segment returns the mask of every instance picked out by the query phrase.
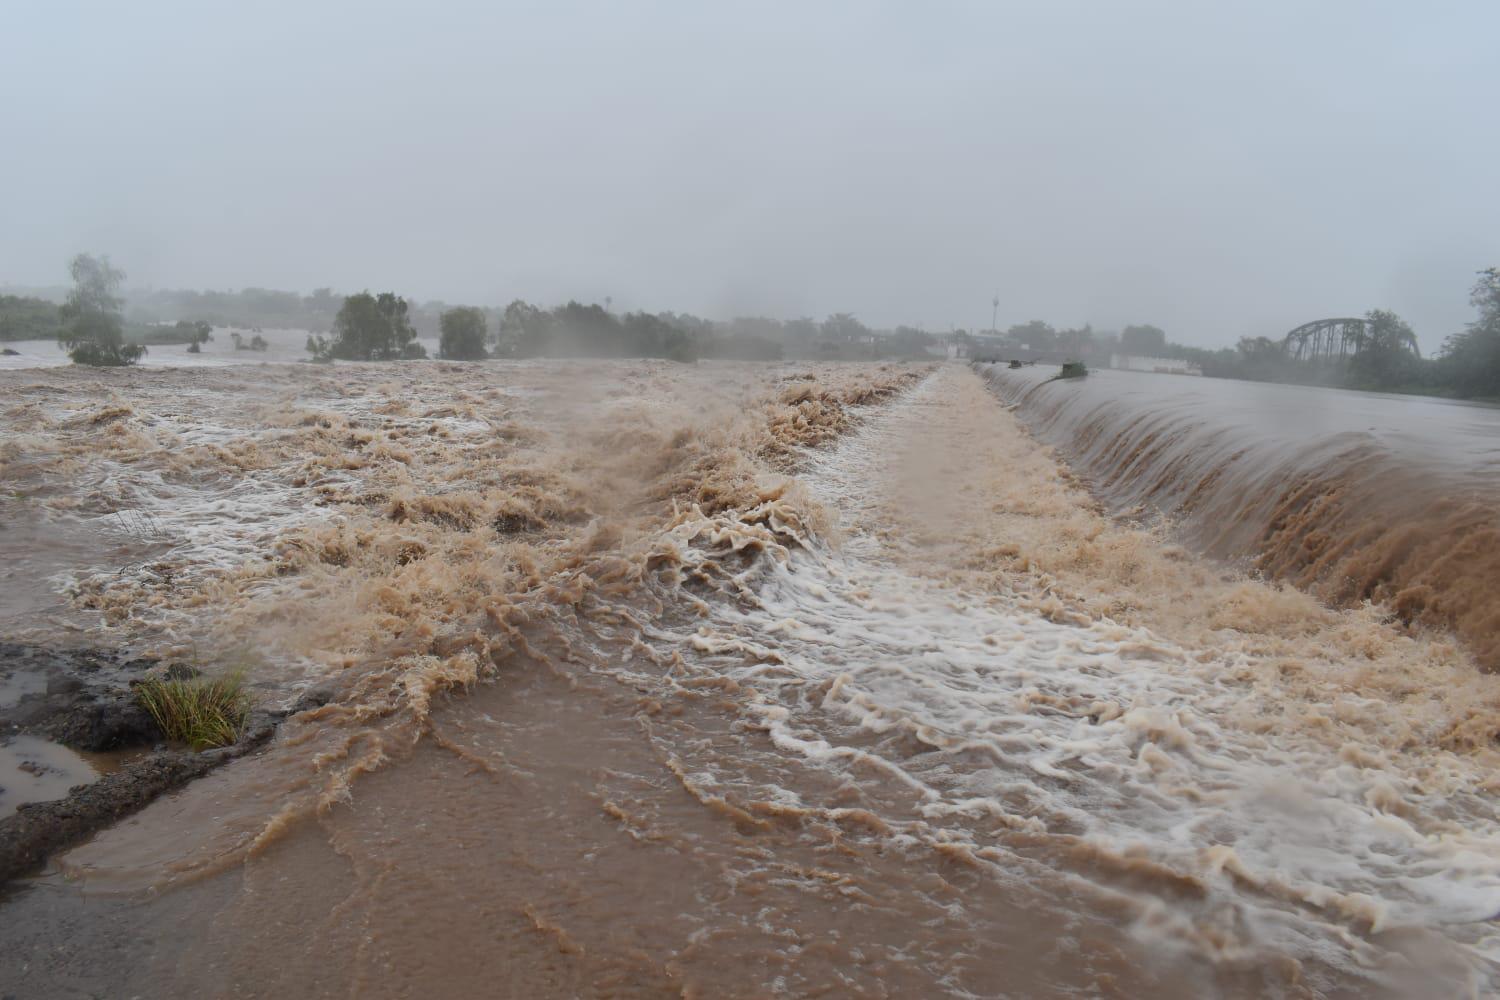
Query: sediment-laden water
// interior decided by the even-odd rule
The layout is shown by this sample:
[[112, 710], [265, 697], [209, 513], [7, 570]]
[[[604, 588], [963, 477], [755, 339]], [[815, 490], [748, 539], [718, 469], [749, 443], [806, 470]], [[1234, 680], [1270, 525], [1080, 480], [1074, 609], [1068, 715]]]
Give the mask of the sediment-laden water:
[[1042, 439], [1057, 446], [1115, 510], [1148, 509], [1171, 517], [1178, 531], [1214, 556], [1246, 559], [1265, 574], [1291, 581], [1343, 606], [1369, 600], [1385, 604], [1404, 621], [1452, 628], [1465, 638], [1484, 667], [1500, 669], [1500, 408], [1454, 401], [1105, 370], [1083, 379], [1046, 382], [1049, 370], [986, 367], [986, 376]]
[[[31, 636], [62, 628], [118, 637], [143, 653], [227, 660], [251, 655], [268, 699], [317, 684], [333, 699], [287, 721], [268, 750], [224, 768], [62, 857], [55, 872], [3, 903], [6, 989], [243, 996], [1288, 995], [1476, 995], [1490, 991], [1500, 955], [1500, 832], [1493, 803], [1500, 682], [1440, 627], [1416, 628], [1371, 602], [1341, 606], [1196, 552], [1203, 539], [1177, 525], [1113, 517], [1117, 485], [1087, 491], [979, 375], [965, 368], [633, 364], [389, 366], [6, 376], [9, 446], [0, 456], [31, 539], [62, 523], [114, 540], [137, 562], [27, 549], [16, 562], [73, 595], [51, 618], [27, 612]], [[158, 525], [133, 532], [130, 511]]]

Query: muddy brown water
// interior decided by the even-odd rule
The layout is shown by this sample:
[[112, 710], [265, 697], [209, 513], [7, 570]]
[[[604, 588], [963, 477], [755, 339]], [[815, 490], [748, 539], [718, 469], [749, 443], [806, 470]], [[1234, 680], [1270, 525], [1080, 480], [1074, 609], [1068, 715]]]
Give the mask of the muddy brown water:
[[[1184, 957], [1164, 961], [1128, 936], [1119, 910], [1028, 865], [1003, 874], [925, 849], [895, 847], [865, 819], [802, 818], [763, 808], [745, 812], [687, 787], [700, 760], [735, 760], [737, 783], [796, 790], [802, 801], [899, 808], [877, 773], [837, 780], [779, 757], [764, 739], [735, 731], [736, 709], [698, 698], [666, 719], [641, 713], [639, 695], [614, 683], [529, 664], [529, 669], [445, 707], [436, 727], [463, 755], [429, 741], [361, 782], [358, 805], [288, 829], [266, 852], [204, 883], [191, 882], [148, 903], [89, 899], [56, 877], [10, 903], [9, 955], [29, 963], [35, 983], [94, 985], [147, 995], [288, 996], [901, 996], [940, 991], [993, 995], [1083, 994], [1189, 996], [1229, 987], [1255, 993], [1286, 970], [1222, 969]], [[73, 923], [92, 906], [115, 912], [117, 934], [153, 938], [152, 949], [113, 955], [105, 920]], [[67, 928], [69, 961], [57, 959], [57, 935]]]
[[[874, 369], [601, 367], [599, 371], [398, 366], [430, 415], [391, 411], [387, 372], [262, 376], [315, 413], [345, 399], [329, 427], [288, 418], [268, 441], [253, 418], [218, 433], [215, 456], [247, 457], [243, 436], [260, 435], [251, 472], [222, 476], [225, 490], [259, 476], [278, 498], [337, 488], [339, 501], [297, 521], [247, 515], [180, 545], [171, 577], [102, 587], [120, 630], [144, 643], [237, 638], [259, 621], [276, 621], [273, 648], [303, 654], [278, 677], [291, 690], [310, 674], [339, 687], [339, 700], [286, 722], [275, 742], [104, 832], [0, 903], [0, 989], [21, 996], [1262, 996], [1481, 995], [1494, 975], [1500, 856], [1491, 774], [1500, 684], [1442, 632], [1412, 632], [1368, 605], [1343, 610], [1192, 554], [1165, 531], [1111, 519], [969, 369], [952, 366], [898, 381], [899, 394], [846, 406], [797, 388], [895, 379]], [[114, 389], [133, 406], [118, 435], [139, 449], [114, 494], [131, 495], [164, 466], [200, 495], [221, 480], [148, 441], [167, 419], [146, 380]], [[288, 537], [325, 555], [264, 576], [235, 565]], [[178, 610], [206, 587], [223, 601], [222, 617], [191, 626]], [[469, 480], [506, 466], [533, 470], [467, 500]], [[470, 460], [498, 424], [508, 449]], [[374, 603], [332, 631], [312, 620]], [[548, 393], [582, 384], [591, 396], [562, 405]], [[266, 618], [278, 592], [307, 605]], [[309, 449], [332, 483], [305, 474]], [[349, 456], [382, 447], [388, 456], [361, 465]], [[516, 538], [523, 512], [543, 526]], [[597, 434], [601, 416], [631, 435]]]
[[1082, 379], [1045, 382], [1047, 370], [986, 367], [986, 376], [1043, 440], [1056, 445], [1116, 511], [1147, 509], [1168, 516], [1199, 547], [1221, 558], [1245, 560], [1267, 575], [1286, 579], [1335, 603], [1380, 602], [1406, 621], [1457, 629], [1485, 668], [1500, 669], [1500, 605], [1500, 407], [1463, 401], [1105, 370]]

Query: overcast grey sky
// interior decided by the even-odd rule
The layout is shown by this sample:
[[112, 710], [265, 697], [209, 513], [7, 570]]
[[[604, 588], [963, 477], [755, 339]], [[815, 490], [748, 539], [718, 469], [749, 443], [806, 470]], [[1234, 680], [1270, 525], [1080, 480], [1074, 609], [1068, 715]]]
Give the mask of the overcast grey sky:
[[614, 298], [616, 307], [782, 316], [847, 310], [874, 324], [987, 326], [996, 292], [1002, 325], [1039, 317], [1060, 325], [1158, 322], [1177, 340], [1219, 346], [1245, 333], [1278, 335], [1303, 320], [1388, 306], [1408, 317], [1430, 351], [1471, 317], [1466, 295], [1476, 269], [1500, 263], [1499, 2], [1377, 2], [683, 3], [71, 2], [8, 0], [0, 6], [0, 284], [63, 284], [67, 257], [80, 250], [109, 253], [136, 286], [377, 289], [456, 302]]

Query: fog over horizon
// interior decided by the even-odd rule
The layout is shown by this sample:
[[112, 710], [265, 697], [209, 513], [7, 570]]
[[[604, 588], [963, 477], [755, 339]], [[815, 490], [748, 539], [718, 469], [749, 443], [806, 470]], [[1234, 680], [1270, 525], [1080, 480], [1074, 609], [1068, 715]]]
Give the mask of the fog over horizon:
[[5, 193], [0, 285], [64, 285], [70, 255], [107, 252], [135, 287], [393, 290], [414, 299], [483, 304], [613, 299], [614, 308], [789, 317], [851, 311], [870, 325], [987, 328], [996, 294], [999, 327], [1040, 318], [1059, 326], [1156, 323], [1178, 342], [1220, 348], [1247, 334], [1278, 337], [1305, 320], [1391, 308], [1412, 323], [1427, 354], [1474, 316], [1467, 297], [1477, 269], [1500, 264], [1500, 201], [1494, 194], [1500, 5], [1332, 3], [760, 4], [392, 4], [18, 3], [8, 6], [0, 183]]

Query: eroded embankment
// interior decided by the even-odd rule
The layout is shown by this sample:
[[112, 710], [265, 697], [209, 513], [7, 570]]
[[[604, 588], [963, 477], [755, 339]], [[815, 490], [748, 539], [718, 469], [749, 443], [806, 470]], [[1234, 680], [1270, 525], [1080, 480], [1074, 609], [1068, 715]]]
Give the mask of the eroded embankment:
[[1460, 634], [1484, 669], [1500, 669], [1500, 469], [1492, 443], [1500, 428], [1500, 411], [1461, 404], [1307, 388], [1115, 372], [1094, 373], [1087, 379], [1041, 384], [1042, 374], [984, 366], [985, 377], [1042, 440], [1054, 446], [1114, 511], [1164, 514], [1188, 543], [1219, 558], [1248, 560], [1265, 575], [1292, 583], [1339, 607], [1374, 601], [1405, 623], [1451, 629]]

